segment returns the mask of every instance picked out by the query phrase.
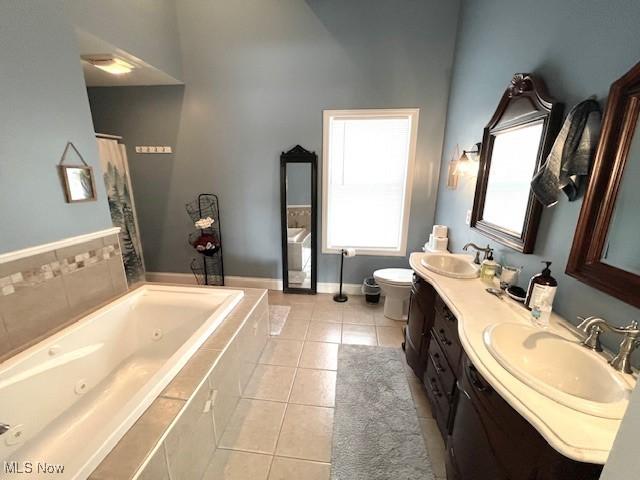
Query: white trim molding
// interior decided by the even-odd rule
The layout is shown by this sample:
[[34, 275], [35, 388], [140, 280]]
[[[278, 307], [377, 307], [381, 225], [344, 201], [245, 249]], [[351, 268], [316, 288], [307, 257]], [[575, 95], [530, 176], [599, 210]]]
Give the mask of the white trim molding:
[[[419, 108], [400, 108], [396, 109], [368, 109], [346, 110], [323, 110], [323, 148], [322, 171], [322, 254], [340, 254], [342, 248], [355, 248], [357, 255], [386, 256], [406, 256], [411, 202], [413, 187], [419, 118]], [[329, 154], [330, 150], [329, 141], [330, 123], [334, 118], [349, 119], [365, 119], [374, 117], [383, 118], [396, 118], [401, 117], [410, 119], [410, 126], [409, 145], [402, 212], [402, 222], [400, 244], [397, 248], [359, 248], [355, 245], [327, 246], [328, 205], [329, 169]]]
[[[254, 277], [230, 276], [225, 276], [225, 286], [240, 288], [260, 288], [272, 290], [282, 290], [283, 284], [281, 279]], [[193, 274], [185, 273], [159, 272], [146, 272], [146, 281], [151, 282], [181, 284], [192, 285], [196, 284], [195, 278]], [[339, 289], [339, 283], [334, 283], [318, 282], [317, 287], [318, 293], [337, 293]], [[361, 284], [343, 284], [343, 292], [349, 295], [361, 295]]]
[[119, 233], [121, 228], [117, 227], [113, 227], [107, 229], [67, 238], [49, 243], [14, 251], [0, 254], [0, 264], [5, 263], [43, 253], [90, 241], [96, 239]]

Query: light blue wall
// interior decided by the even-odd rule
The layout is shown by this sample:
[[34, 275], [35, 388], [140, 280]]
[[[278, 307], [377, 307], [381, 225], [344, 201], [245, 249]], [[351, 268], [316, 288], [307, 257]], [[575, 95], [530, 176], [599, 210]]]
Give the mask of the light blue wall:
[[32, 246], [111, 227], [104, 186], [99, 175], [96, 179], [98, 201], [73, 204], [66, 204], [57, 166], [67, 141], [72, 141], [96, 173], [100, 171], [98, 155], [81, 67], [72, 26], [64, 11], [62, 0], [8, 0], [0, 3], [0, 103], [2, 114], [0, 133], [0, 253]]
[[63, 0], [73, 22], [77, 27], [98, 37], [130, 53], [179, 80], [182, 76], [182, 71], [176, 13], [175, 0]]
[[[226, 273], [233, 275], [281, 278], [279, 171], [279, 154], [298, 144], [321, 155], [323, 109], [419, 107], [421, 112], [408, 251], [420, 248], [432, 226], [458, 9], [457, 1], [325, 0], [263, 0], [217, 1], [179, 0], [177, 4], [183, 63], [184, 102], [179, 123], [175, 157], [164, 168], [172, 176], [156, 185], [147, 180], [156, 174], [154, 161], [132, 159], [135, 196], [140, 197], [140, 184], [145, 184], [145, 197], [138, 202], [148, 271], [186, 272], [193, 254], [185, 239], [189, 229], [183, 205], [200, 192], [215, 192], [220, 195]], [[142, 138], [151, 135], [160, 122], [174, 119], [157, 117], [153, 95], [146, 95], [147, 107], [143, 107], [137, 91], [125, 88], [109, 96], [112, 110]], [[407, 258], [358, 257], [345, 264], [345, 281], [359, 282], [376, 268], [408, 265]], [[338, 281], [339, 257], [335, 255], [319, 256], [319, 281]], [[123, 127], [120, 132], [129, 145], [133, 145], [133, 135]], [[91, 91], [94, 104], [107, 91]], [[124, 120], [134, 104], [136, 120]], [[94, 111], [95, 122], [102, 129], [102, 115]]]
[[[545, 0], [534, 2], [523, 0], [469, 0], [464, 2], [461, 18], [450, 97], [437, 205], [436, 222], [450, 226], [450, 245], [458, 252], [466, 242], [489, 243], [499, 250], [497, 261], [526, 267], [521, 278], [525, 280], [540, 270], [542, 260], [553, 260], [552, 270], [560, 285], [554, 308], [567, 319], [575, 320], [576, 315], [601, 315], [612, 322], [621, 325], [640, 319], [640, 311], [564, 274], [570, 248], [582, 201], [568, 202], [564, 196], [558, 205], [543, 212], [534, 254], [524, 255], [498, 245], [472, 230], [465, 223], [465, 212], [472, 207], [475, 181], [464, 180], [457, 190], [447, 190], [446, 185], [446, 166], [456, 144], [466, 146], [481, 140], [483, 128], [493, 114], [499, 99], [514, 72], [534, 72], [546, 81], [550, 94], [569, 107], [593, 94], [604, 100], [611, 83], [640, 60], [640, 37], [637, 32], [640, 16], [640, 3], [632, 0], [617, 0], [614, 5], [598, 0]], [[617, 348], [618, 338], [608, 336], [604, 339], [610, 347]]]

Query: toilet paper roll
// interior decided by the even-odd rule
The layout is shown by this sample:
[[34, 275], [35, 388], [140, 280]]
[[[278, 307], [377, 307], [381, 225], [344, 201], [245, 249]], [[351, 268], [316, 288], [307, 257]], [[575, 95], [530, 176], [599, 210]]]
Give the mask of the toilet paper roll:
[[356, 249], [354, 248], [348, 248], [344, 249], [344, 256], [347, 257], [355, 257], [356, 255]]
[[442, 237], [446, 238], [448, 229], [447, 226], [441, 225], [434, 225], [432, 231], [433, 236], [436, 237]]
[[438, 237], [434, 237], [434, 242], [433, 249], [439, 251], [443, 251], [447, 250], [448, 242], [448, 238]]

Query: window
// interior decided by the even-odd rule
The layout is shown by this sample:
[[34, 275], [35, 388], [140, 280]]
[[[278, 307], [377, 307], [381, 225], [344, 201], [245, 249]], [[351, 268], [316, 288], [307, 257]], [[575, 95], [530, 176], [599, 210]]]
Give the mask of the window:
[[355, 248], [358, 254], [373, 255], [404, 256], [406, 252], [407, 236], [419, 110], [415, 109], [389, 110], [324, 111], [323, 136], [323, 253], [338, 253], [341, 248]]

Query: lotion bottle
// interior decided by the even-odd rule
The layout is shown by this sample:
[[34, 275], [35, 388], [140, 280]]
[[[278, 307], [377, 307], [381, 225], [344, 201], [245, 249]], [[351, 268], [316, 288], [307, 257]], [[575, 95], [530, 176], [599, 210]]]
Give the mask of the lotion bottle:
[[541, 273], [533, 276], [530, 280], [525, 304], [532, 312], [533, 321], [543, 327], [548, 325], [553, 303], [557, 289], [558, 282], [552, 277], [550, 269], [551, 261], [544, 261], [546, 266]]

